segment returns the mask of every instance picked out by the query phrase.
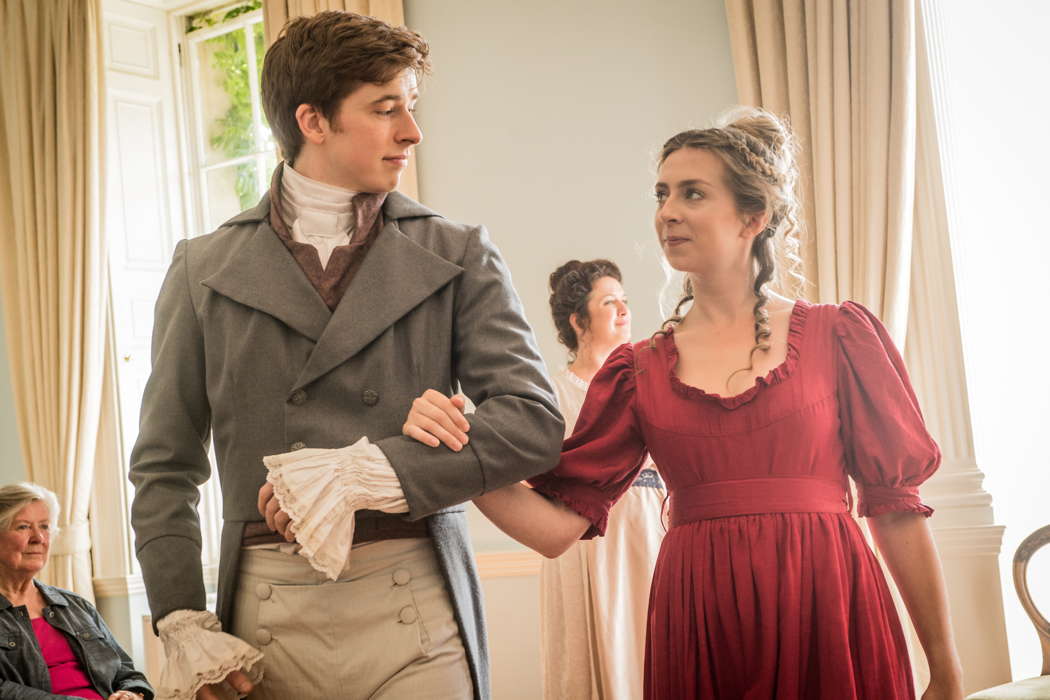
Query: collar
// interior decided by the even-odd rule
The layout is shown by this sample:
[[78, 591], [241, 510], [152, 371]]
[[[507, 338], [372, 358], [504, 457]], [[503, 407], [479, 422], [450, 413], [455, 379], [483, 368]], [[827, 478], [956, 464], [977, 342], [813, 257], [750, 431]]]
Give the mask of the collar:
[[283, 181], [282, 193], [288, 202], [297, 208], [315, 209], [330, 212], [350, 213], [351, 203], [357, 192], [318, 181], [308, 177], [296, 171], [292, 165], [286, 162], [282, 163]]
[[[223, 223], [222, 227], [246, 223], [258, 223], [269, 219], [275, 230], [282, 226], [283, 222], [275, 221], [281, 217], [270, 217], [272, 208], [280, 209], [280, 203], [273, 204], [276, 199], [273, 195], [275, 184], [279, 189], [283, 162], [275, 169], [271, 188], [260, 200], [256, 206], [241, 213]], [[395, 190], [388, 193], [382, 205], [382, 211], [385, 221], [397, 220], [426, 217], [441, 217], [438, 213]]]
[[[33, 583], [38, 589], [48, 606], [55, 605], [65, 607], [69, 605], [69, 601], [60, 589], [48, 585], [34, 579]], [[0, 610], [7, 609], [14, 606], [4, 595], [0, 594]]]

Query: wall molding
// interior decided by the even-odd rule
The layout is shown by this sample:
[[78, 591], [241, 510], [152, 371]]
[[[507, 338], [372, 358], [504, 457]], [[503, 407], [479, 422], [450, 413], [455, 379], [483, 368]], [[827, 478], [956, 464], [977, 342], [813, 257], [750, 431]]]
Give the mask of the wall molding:
[[[104, 577], [94, 577], [93, 584], [96, 598], [101, 599], [127, 597], [139, 594], [145, 594], [145, 586], [141, 574], [131, 574], [126, 576]], [[218, 566], [203, 566], [203, 576], [205, 587], [209, 590], [214, 590], [217, 584], [218, 576]]]
[[1003, 534], [1005, 530], [1005, 526], [995, 525], [981, 525], [977, 526], [946, 527], [932, 528], [939, 553], [945, 558], [974, 557], [989, 557], [993, 559], [996, 572], [998, 572], [998, 558], [1001, 550]]
[[[105, 33], [105, 47], [106, 69], [118, 71], [151, 79], [158, 79], [160, 70], [158, 45], [155, 26], [150, 23], [107, 13], [104, 15]], [[141, 50], [138, 55], [131, 53], [136, 48]]]
[[133, 574], [134, 575], [100, 578], [93, 578], [93, 585], [96, 599], [126, 598], [136, 595], [145, 594], [145, 587], [141, 575]]

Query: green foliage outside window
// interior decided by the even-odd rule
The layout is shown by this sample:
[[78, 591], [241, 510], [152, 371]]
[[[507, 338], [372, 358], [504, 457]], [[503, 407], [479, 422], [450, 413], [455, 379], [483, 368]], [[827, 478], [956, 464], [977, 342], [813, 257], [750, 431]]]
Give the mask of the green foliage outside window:
[[[249, 70], [245, 31], [235, 30], [205, 41], [212, 49], [212, 66], [216, 75], [221, 76], [220, 84], [231, 104], [222, 116], [214, 120], [209, 131], [209, 139], [212, 147], [231, 158], [242, 156], [257, 150], [254, 132], [249, 82], [261, 73], [264, 50], [263, 26], [260, 22], [249, 26], [257, 53], [255, 71]], [[253, 0], [247, 3], [187, 16], [187, 33], [226, 22], [242, 14], [256, 10], [262, 6], [262, 0]], [[242, 210], [254, 206], [259, 196], [255, 162], [236, 165], [235, 191]]]
[[207, 10], [188, 15], [185, 19], [185, 33], [188, 35], [195, 31], [227, 22], [241, 15], [262, 8], [262, 0], [250, 0], [245, 2], [228, 5], [215, 9]]

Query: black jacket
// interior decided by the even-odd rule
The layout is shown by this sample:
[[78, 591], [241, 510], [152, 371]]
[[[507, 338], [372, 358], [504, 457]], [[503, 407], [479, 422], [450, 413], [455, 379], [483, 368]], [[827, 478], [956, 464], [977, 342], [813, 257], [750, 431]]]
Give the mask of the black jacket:
[[[149, 700], [154, 697], [153, 689], [143, 674], [135, 670], [132, 660], [119, 645], [95, 608], [86, 600], [69, 591], [34, 581], [46, 603], [43, 614], [48, 623], [65, 635], [82, 667], [90, 679], [95, 690], [104, 698], [121, 689], [141, 693]], [[25, 606], [14, 606], [0, 594], [0, 700], [54, 700], [71, 696], [52, 694], [49, 673]]]

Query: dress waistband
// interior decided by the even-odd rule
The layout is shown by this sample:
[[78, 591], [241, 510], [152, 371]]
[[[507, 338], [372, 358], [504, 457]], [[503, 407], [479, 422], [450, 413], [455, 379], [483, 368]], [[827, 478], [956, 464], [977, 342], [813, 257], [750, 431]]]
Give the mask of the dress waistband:
[[672, 489], [670, 497], [670, 522], [672, 527], [700, 520], [741, 515], [776, 513], [820, 512], [845, 513], [849, 511], [849, 498], [845, 482], [812, 477], [768, 477], [703, 483], [684, 488]]

